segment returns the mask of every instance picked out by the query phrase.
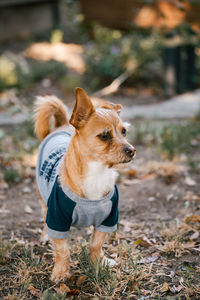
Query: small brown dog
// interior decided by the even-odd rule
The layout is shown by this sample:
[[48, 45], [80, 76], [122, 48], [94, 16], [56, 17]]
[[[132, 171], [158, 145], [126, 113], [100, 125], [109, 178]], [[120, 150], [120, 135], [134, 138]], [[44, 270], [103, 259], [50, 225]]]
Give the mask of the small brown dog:
[[[69, 276], [69, 247], [66, 237], [71, 225], [78, 226], [94, 226], [90, 249], [91, 258], [94, 263], [99, 261], [102, 247], [107, 233], [115, 231], [118, 219], [118, 191], [115, 185], [116, 175], [116, 170], [119, 166], [126, 165], [133, 160], [135, 153], [135, 148], [126, 141], [126, 124], [121, 121], [119, 117], [122, 106], [118, 104], [107, 103], [95, 109], [89, 97], [83, 89], [77, 87], [76, 92], [76, 103], [71, 117], [68, 123], [67, 110], [62, 101], [53, 96], [38, 97], [36, 102], [35, 119], [35, 130], [37, 135], [42, 142], [39, 149], [36, 173], [37, 182], [40, 196], [42, 202], [45, 210], [44, 218], [45, 222], [42, 235], [44, 236], [46, 232], [53, 242], [55, 253], [55, 263], [51, 277], [53, 281], [57, 282], [64, 279]], [[53, 127], [51, 130], [50, 121], [53, 116], [54, 120]]]

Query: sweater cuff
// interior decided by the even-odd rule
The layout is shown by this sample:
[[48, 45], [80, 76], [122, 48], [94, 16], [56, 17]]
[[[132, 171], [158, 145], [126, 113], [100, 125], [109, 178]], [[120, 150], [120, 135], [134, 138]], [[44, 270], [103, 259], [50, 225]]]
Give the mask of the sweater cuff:
[[113, 225], [115, 226], [109, 226], [101, 225], [98, 227], [96, 227], [94, 228], [101, 232], [109, 233], [113, 232], [117, 230], [117, 224]]
[[57, 231], [52, 229], [47, 226], [46, 227], [46, 232], [50, 238], [61, 239], [65, 239], [68, 235], [68, 231], [63, 231], [65, 232], [59, 231]]

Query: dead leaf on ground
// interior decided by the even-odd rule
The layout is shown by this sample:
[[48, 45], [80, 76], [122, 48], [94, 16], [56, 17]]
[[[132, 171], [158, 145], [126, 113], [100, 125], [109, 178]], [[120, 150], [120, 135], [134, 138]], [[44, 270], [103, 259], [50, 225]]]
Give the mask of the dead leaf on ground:
[[4, 180], [1, 180], [0, 183], [0, 189], [4, 190], [9, 188], [9, 187], [8, 183]]
[[32, 191], [30, 187], [26, 186], [22, 189], [22, 192], [26, 194], [30, 194]]
[[137, 261], [137, 263], [142, 264], [151, 263], [156, 261], [159, 257], [159, 253], [157, 252], [154, 253], [150, 256], [146, 257], [142, 257], [141, 259]]
[[189, 186], [195, 186], [196, 184], [196, 183], [192, 178], [188, 177], [186, 177], [185, 180], [185, 184]]
[[164, 293], [165, 292], [169, 291], [170, 289], [169, 284], [166, 282], [164, 282], [162, 287], [160, 291]]
[[40, 290], [35, 288], [33, 285], [30, 285], [28, 288], [28, 289], [32, 295], [33, 295], [38, 298], [40, 298], [41, 294], [40, 296]]
[[146, 174], [139, 179], [144, 180], [152, 180], [156, 178], [157, 176], [158, 175], [151, 173], [147, 173], [149, 174]]
[[77, 295], [81, 292], [80, 291], [79, 289], [74, 289], [70, 290], [69, 293], [68, 291], [66, 296], [68, 297]]
[[134, 169], [130, 169], [129, 171], [128, 169], [127, 175], [132, 177], [136, 177], [137, 173], [138, 172]]
[[32, 214], [33, 210], [32, 209], [29, 205], [25, 205], [24, 210], [26, 213], [31, 214]]
[[131, 284], [129, 289], [130, 291], [131, 292], [132, 292], [136, 290], [137, 290], [138, 286], [138, 283], [135, 279]]
[[191, 223], [200, 222], [200, 216], [198, 215], [193, 215], [189, 216], [184, 219], [185, 223]]
[[199, 237], [199, 232], [198, 231], [194, 232], [190, 237], [190, 240], [197, 240]]
[[63, 283], [60, 283], [59, 289], [58, 287], [54, 288], [57, 293], [67, 293], [71, 291], [69, 287]]
[[200, 201], [200, 196], [196, 195], [191, 191], [188, 191], [184, 197], [183, 200], [186, 201], [193, 201], [191, 200], [196, 201]]
[[133, 243], [136, 245], [139, 245], [143, 247], [147, 248], [153, 245], [151, 245], [151, 244], [146, 241], [142, 239], [139, 239]]
[[170, 291], [173, 293], [179, 293], [183, 288], [184, 287], [180, 285], [176, 287], [174, 284], [173, 287], [170, 287]]
[[59, 287], [55, 287], [54, 289], [58, 294], [61, 293], [66, 293], [66, 297], [75, 296], [73, 295], [77, 295], [81, 292], [79, 291], [81, 290], [75, 289], [70, 290], [70, 289], [66, 284], [62, 283], [61, 282]]
[[79, 288], [88, 277], [85, 275], [80, 276], [77, 280], [77, 285]]
[[126, 232], [130, 232], [131, 230], [131, 226], [132, 228], [133, 224], [125, 219], [124, 219], [120, 221], [119, 224], [124, 226], [123, 231]]

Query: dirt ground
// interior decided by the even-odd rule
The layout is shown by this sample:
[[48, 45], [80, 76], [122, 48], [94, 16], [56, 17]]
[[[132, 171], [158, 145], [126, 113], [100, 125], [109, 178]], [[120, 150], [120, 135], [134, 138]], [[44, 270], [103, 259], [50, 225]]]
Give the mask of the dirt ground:
[[[131, 176], [127, 170], [127, 176], [125, 171], [118, 183], [120, 198], [119, 206], [120, 212], [120, 219], [126, 219], [134, 223], [140, 224], [144, 223], [146, 227], [154, 230], [159, 225], [158, 221], [163, 222], [170, 222], [176, 219], [181, 219], [190, 214], [200, 214], [200, 208], [197, 201], [191, 201], [188, 206], [185, 205], [186, 195], [199, 194], [199, 188], [198, 184], [190, 185], [186, 185], [184, 174], [175, 175], [173, 179], [168, 179], [167, 177], [149, 173], [142, 175], [137, 175], [137, 169], [142, 166], [144, 167], [148, 162], [148, 151], [150, 150], [140, 146], [137, 149], [137, 159], [139, 162], [132, 168], [136, 172], [135, 176]], [[2, 238], [10, 238], [12, 231], [16, 236], [31, 240], [32, 233], [42, 228], [42, 218], [41, 207], [37, 196], [35, 179], [33, 175], [17, 185], [2, 186], [0, 193], [1, 217]], [[191, 179], [198, 183], [200, 179], [199, 173], [192, 173]], [[162, 166], [162, 162], [159, 164]]]
[[[137, 157], [131, 169], [120, 173], [118, 183], [120, 196], [119, 209], [120, 213], [118, 234], [110, 237], [104, 247], [105, 254], [117, 264], [112, 268], [119, 271], [117, 288], [109, 291], [104, 291], [104, 287], [97, 291], [91, 288], [89, 279], [80, 285], [76, 281], [66, 282], [61, 285], [53, 285], [49, 280], [49, 275], [53, 262], [50, 244], [43, 245], [39, 242], [39, 238], [43, 223], [40, 204], [37, 195], [34, 174], [34, 162], [29, 170], [29, 174], [19, 184], [13, 184], [2, 181], [0, 192], [0, 228], [3, 242], [14, 243], [15, 247], [10, 254], [6, 250], [5, 261], [0, 262], [0, 270], [1, 274], [0, 287], [1, 299], [65, 299], [65, 297], [73, 299], [177, 299], [200, 299], [200, 260], [199, 256], [200, 246], [199, 232], [200, 214], [200, 195], [199, 186], [200, 178], [199, 169], [193, 171], [187, 166], [184, 157], [173, 161], [162, 160], [156, 151], [154, 146], [136, 145], [137, 151]], [[23, 258], [24, 247], [31, 247], [40, 257], [48, 268], [45, 274], [45, 281], [39, 284], [41, 270], [37, 273], [32, 272], [31, 278], [28, 282], [26, 287], [21, 288], [22, 284], [16, 274]], [[72, 229], [71, 234], [72, 251], [81, 252], [79, 244], [88, 246], [89, 237], [91, 233], [91, 229]], [[122, 250], [121, 255], [118, 251], [122, 248], [131, 253], [131, 259], [136, 259], [138, 267], [124, 270], [123, 265], [127, 258]], [[74, 264], [72, 259], [72, 271], [79, 278], [90, 278], [86, 271], [80, 269], [79, 263]], [[12, 259], [17, 267], [12, 272], [5, 264], [12, 265]], [[120, 282], [126, 281], [126, 286], [120, 286]], [[15, 284], [11, 283], [13, 275], [16, 280]], [[27, 257], [31, 260], [32, 254], [28, 252]], [[17, 255], [14, 250], [19, 248]], [[53, 290], [54, 294], [49, 293]]]
[[[89, 260], [88, 252], [91, 228], [85, 229], [72, 228], [70, 235], [70, 242], [72, 251], [71, 265], [72, 277], [64, 282], [56, 285], [50, 281], [50, 276], [53, 265], [53, 256], [50, 242], [44, 245], [39, 240], [43, 222], [40, 204], [36, 193], [35, 174], [35, 163], [38, 144], [33, 132], [33, 125], [30, 120], [18, 125], [3, 126], [0, 132], [1, 146], [0, 209], [0, 299], [29, 299], [56, 300], [69, 298], [74, 299], [136, 299], [140, 300], [151, 299], [175, 300], [192, 299], [200, 299], [200, 238], [199, 234], [200, 226], [200, 158], [199, 154], [200, 136], [198, 132], [199, 121], [184, 120], [178, 121], [177, 126], [190, 122], [184, 128], [173, 133], [181, 135], [180, 143], [184, 143], [190, 151], [175, 153], [173, 160], [168, 160], [165, 155], [160, 149], [160, 135], [156, 140], [151, 127], [160, 131], [167, 121], [157, 120], [132, 120], [129, 138], [137, 150], [137, 157], [129, 170], [120, 171], [118, 181], [120, 198], [119, 205], [119, 227], [117, 233], [109, 236], [104, 246], [105, 255], [112, 261], [113, 267], [109, 269], [106, 265], [94, 267]], [[11, 116], [17, 111], [31, 112], [33, 95], [47, 93], [41, 83], [27, 93], [22, 92], [19, 96], [12, 91], [4, 95], [5, 107], [3, 111], [9, 112]], [[140, 101], [124, 95], [128, 91], [121, 91], [110, 100], [129, 106]], [[62, 97], [72, 108], [72, 98], [59, 94], [59, 87], [53, 85], [49, 92]], [[152, 98], [148, 98], [148, 92], [141, 103], [155, 103]], [[166, 139], [166, 150], [173, 150]], [[173, 147], [179, 149], [178, 143], [175, 139]]]

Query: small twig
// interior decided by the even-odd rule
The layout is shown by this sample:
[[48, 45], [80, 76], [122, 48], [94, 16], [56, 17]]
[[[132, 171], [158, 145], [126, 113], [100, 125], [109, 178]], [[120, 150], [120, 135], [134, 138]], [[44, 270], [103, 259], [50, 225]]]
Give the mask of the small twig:
[[117, 91], [122, 83], [127, 80], [127, 79], [133, 72], [133, 70], [129, 71], [126, 71], [120, 75], [120, 76], [115, 79], [114, 80], [111, 84], [104, 88], [92, 94], [93, 97], [101, 97], [106, 95], [111, 94]]

